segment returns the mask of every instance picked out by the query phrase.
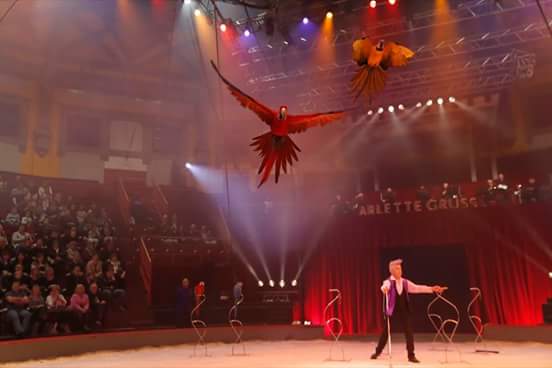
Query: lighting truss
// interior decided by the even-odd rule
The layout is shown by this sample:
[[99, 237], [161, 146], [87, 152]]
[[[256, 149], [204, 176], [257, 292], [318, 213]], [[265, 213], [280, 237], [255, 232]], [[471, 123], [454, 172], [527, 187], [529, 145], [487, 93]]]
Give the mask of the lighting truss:
[[[533, 9], [537, 12], [537, 6], [535, 0], [506, 0], [499, 2], [492, 0], [474, 0], [461, 3], [455, 8], [449, 11], [447, 17], [439, 17], [441, 10], [437, 9], [427, 12], [414, 14], [412, 17], [373, 22], [363, 28], [352, 26], [341, 28], [332, 41], [333, 46], [349, 45], [352, 40], [369, 35], [375, 38], [381, 38], [396, 37], [407, 32], [430, 28], [448, 23], [453, 24], [488, 16], [499, 15], [513, 12]], [[245, 48], [241, 47], [236, 43], [233, 56], [249, 56], [258, 54], [257, 59], [268, 60], [287, 52], [287, 47], [269, 45], [261, 45]], [[248, 24], [262, 25], [268, 13], [262, 13], [256, 17], [249, 19], [238, 20], [235, 25], [244, 27]], [[302, 48], [303, 52], [311, 51], [319, 46], [315, 43], [309, 43]], [[552, 0], [540, 0], [544, 7], [552, 5]]]
[[[451, 95], [458, 97], [474, 94], [487, 94], [501, 91], [517, 80], [532, 77], [536, 61], [536, 54], [518, 50], [473, 59], [468, 62], [450, 64], [442, 68], [437, 68], [431, 65], [406, 71], [390, 78], [384, 92], [372, 101], [373, 105], [384, 105], [402, 103], [412, 104], [419, 100]], [[297, 96], [297, 102], [302, 112], [311, 112], [323, 109], [354, 109], [355, 105], [349, 91], [348, 79], [345, 81], [337, 79], [323, 86], [312, 86], [300, 92]]]

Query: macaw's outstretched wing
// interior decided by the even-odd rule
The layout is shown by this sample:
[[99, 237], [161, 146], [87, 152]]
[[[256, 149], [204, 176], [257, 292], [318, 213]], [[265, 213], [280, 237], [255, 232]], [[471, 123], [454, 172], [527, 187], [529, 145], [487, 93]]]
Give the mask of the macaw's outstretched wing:
[[398, 67], [405, 66], [412, 57], [416, 54], [411, 50], [404, 46], [399, 43], [394, 42], [390, 42], [385, 45], [383, 54], [384, 53], [381, 64], [384, 69], [386, 69], [391, 66], [392, 67]]
[[323, 126], [336, 121], [342, 119], [346, 112], [343, 111], [337, 111], [331, 112], [307, 115], [296, 115], [298, 116], [290, 115], [287, 117], [288, 121], [288, 131], [290, 134], [303, 132], [312, 127], [319, 126]]
[[243, 107], [248, 109], [252, 111], [262, 120], [270, 126], [272, 123], [277, 113], [264, 105], [258, 102], [254, 99], [248, 95], [243, 92], [227, 80], [220, 72], [213, 61], [210, 62], [212, 66], [221, 79], [227, 86], [231, 93], [240, 103]]
[[366, 65], [371, 51], [373, 46], [373, 45], [369, 38], [365, 37], [354, 41], [352, 45], [352, 58], [359, 66]]

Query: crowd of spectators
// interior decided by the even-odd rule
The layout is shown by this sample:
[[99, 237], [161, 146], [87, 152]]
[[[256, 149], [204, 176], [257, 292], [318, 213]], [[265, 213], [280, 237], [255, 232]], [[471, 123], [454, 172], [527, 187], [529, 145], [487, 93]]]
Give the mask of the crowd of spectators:
[[[504, 175], [501, 172], [496, 179], [490, 179], [478, 189], [476, 196], [481, 204], [489, 206], [504, 203], [513, 203], [522, 204], [540, 201], [546, 197], [548, 192], [546, 187], [538, 184], [535, 178], [529, 178], [525, 184], [518, 183], [514, 185], [506, 180]], [[445, 182], [439, 187], [432, 188], [422, 185], [417, 188], [414, 199], [426, 203], [431, 200], [446, 199], [457, 199], [465, 196], [462, 190], [461, 185]], [[341, 195], [337, 195], [331, 204], [331, 208], [334, 213], [339, 214], [358, 213], [367, 207], [368, 201], [366, 195], [361, 192], [354, 196], [352, 200], [344, 199]], [[388, 203], [393, 204], [397, 199], [397, 193], [393, 188], [389, 187], [379, 193], [379, 201], [382, 203]]]
[[208, 226], [204, 225], [190, 224], [189, 226], [179, 225], [178, 223], [176, 214], [174, 214], [170, 217], [166, 214], [162, 216], [158, 233], [163, 236], [168, 237], [178, 237], [181, 241], [186, 242], [202, 243], [208, 245], [212, 245], [217, 244], [217, 239], [212, 230]]
[[93, 203], [82, 203], [71, 196], [55, 190], [47, 181], [36, 185], [35, 180], [18, 177], [10, 184], [0, 176], [0, 205], [9, 209], [0, 223], [0, 324], [3, 334], [13, 334], [19, 337], [42, 334], [53, 334], [102, 328], [110, 309], [126, 309], [125, 277], [126, 273], [115, 244], [113, 224], [106, 210]]

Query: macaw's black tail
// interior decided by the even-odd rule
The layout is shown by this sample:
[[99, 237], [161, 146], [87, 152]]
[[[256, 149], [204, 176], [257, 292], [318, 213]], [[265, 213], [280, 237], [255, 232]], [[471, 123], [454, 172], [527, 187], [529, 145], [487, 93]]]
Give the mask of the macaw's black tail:
[[262, 173], [261, 180], [258, 187], [262, 186], [268, 179], [275, 163], [275, 182], [278, 183], [281, 168], [284, 172], [286, 174], [288, 165], [291, 167], [294, 161], [298, 161], [297, 152], [301, 151], [297, 145], [292, 140], [289, 136], [278, 136], [274, 135], [270, 132], [269, 132], [262, 135], [255, 137], [250, 145], [257, 151], [262, 159], [262, 161], [258, 171], [258, 175]]

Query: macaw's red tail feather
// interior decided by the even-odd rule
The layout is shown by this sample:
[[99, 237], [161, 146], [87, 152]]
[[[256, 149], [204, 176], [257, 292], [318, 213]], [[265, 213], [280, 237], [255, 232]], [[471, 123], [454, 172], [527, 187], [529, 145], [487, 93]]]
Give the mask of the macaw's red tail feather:
[[259, 152], [259, 156], [263, 158], [257, 174], [262, 174], [259, 187], [267, 181], [275, 164], [275, 182], [279, 182], [280, 172], [281, 169], [286, 174], [288, 166], [291, 167], [294, 161], [298, 161], [298, 157], [296, 152], [300, 152], [299, 147], [293, 142], [289, 136], [276, 136], [269, 132], [260, 136], [253, 138], [251, 145], [254, 149], [254, 151]]

